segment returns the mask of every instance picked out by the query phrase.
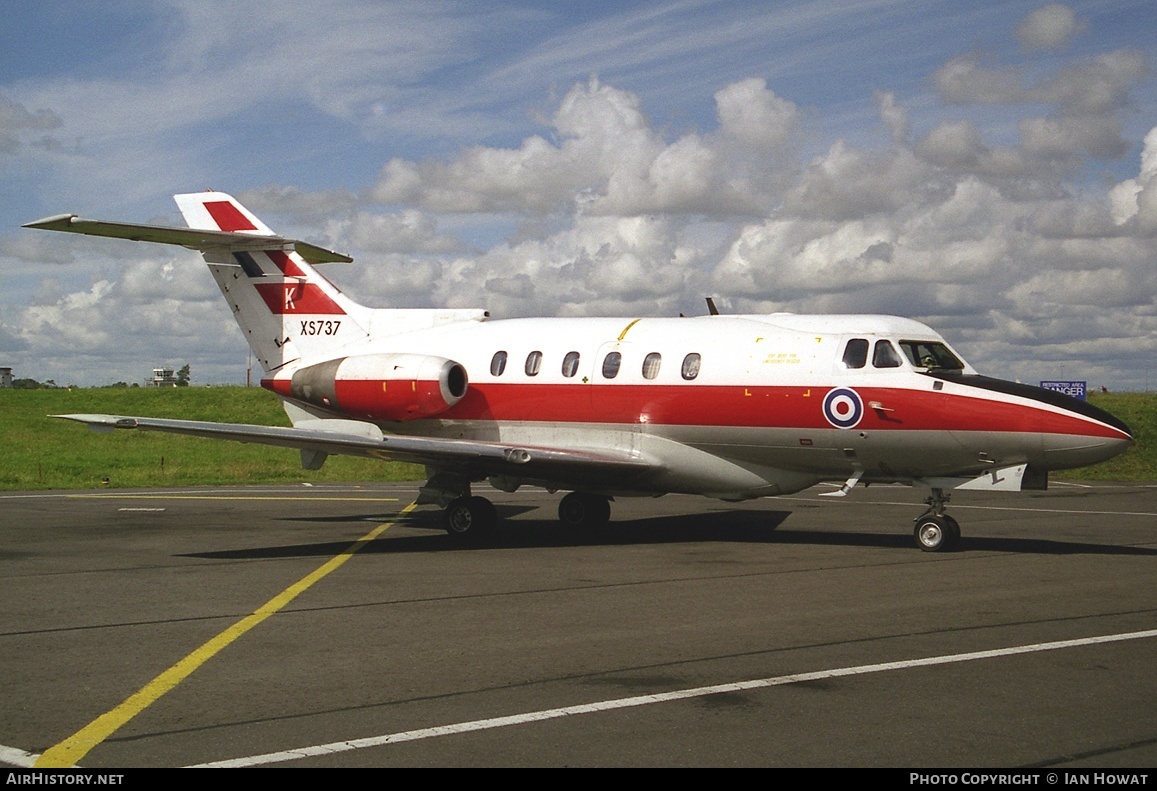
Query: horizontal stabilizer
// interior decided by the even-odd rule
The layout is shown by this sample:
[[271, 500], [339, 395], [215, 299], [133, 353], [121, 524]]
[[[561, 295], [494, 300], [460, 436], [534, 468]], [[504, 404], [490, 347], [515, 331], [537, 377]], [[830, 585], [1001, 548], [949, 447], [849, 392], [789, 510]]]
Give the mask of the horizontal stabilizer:
[[351, 257], [304, 242], [275, 235], [236, 231], [220, 231], [123, 223], [84, 219], [66, 213], [25, 224], [23, 227], [175, 245], [204, 252], [218, 252], [261, 251], [275, 249], [293, 249], [311, 264], [338, 262], [353, 262]]

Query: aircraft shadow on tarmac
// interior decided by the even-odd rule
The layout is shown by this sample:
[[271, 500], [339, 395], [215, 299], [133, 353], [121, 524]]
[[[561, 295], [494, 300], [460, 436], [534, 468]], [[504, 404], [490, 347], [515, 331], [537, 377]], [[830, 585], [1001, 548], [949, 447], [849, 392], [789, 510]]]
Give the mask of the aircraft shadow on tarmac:
[[[466, 546], [453, 541], [442, 529], [440, 511], [421, 511], [402, 516], [395, 513], [313, 517], [290, 517], [283, 521], [333, 523], [395, 521], [398, 526], [428, 531], [418, 535], [410, 531], [384, 534], [360, 551], [367, 553], [469, 551], [500, 549], [717, 542], [768, 544], [872, 547], [916, 552], [909, 532], [884, 533], [778, 529], [792, 514], [788, 511], [723, 510], [693, 514], [671, 515], [613, 521], [604, 528], [585, 531], [565, 530], [554, 518], [517, 520], [512, 518], [538, 509], [532, 506], [501, 506], [496, 507], [503, 520], [486, 541]], [[928, 555], [945, 559], [966, 552], [1000, 552], [1049, 555], [1089, 554], [1137, 556], [1157, 556], [1155, 548], [1033, 538], [964, 536], [955, 553]], [[349, 540], [192, 553], [179, 556], [220, 559], [334, 556], [350, 546]]]

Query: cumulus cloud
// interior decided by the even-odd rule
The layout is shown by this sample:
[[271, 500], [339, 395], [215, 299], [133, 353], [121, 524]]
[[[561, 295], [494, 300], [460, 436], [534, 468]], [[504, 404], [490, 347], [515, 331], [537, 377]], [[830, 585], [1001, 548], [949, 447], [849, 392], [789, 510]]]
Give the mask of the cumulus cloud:
[[771, 152], [788, 145], [799, 131], [801, 113], [795, 103], [777, 96], [768, 88], [766, 80], [761, 78], [753, 78], [732, 84], [715, 93], [718, 117], [722, 133], [731, 136], [754, 148], [767, 152]]
[[38, 109], [32, 112], [22, 104], [0, 93], [0, 154], [14, 154], [31, 139], [31, 144], [43, 147], [51, 147], [55, 144], [53, 138], [47, 135], [48, 131], [57, 129], [63, 124], [60, 118], [54, 111], [47, 109]]
[[1107, 113], [1125, 108], [1132, 87], [1150, 71], [1144, 53], [1129, 47], [1105, 53], [1094, 58], [1070, 64], [1032, 93], [1031, 98], [1057, 104], [1059, 112], [1068, 115]]
[[457, 307], [478, 306], [480, 299], [497, 315], [675, 315], [706, 251], [681, 233], [676, 222], [651, 216], [623, 217], [578, 217], [571, 227], [546, 238], [499, 245], [474, 260], [459, 260], [447, 267], [438, 289], [438, 301]]
[[1021, 120], [1018, 124], [1025, 152], [1047, 158], [1067, 158], [1082, 150], [1099, 159], [1112, 159], [1123, 155], [1129, 148], [1128, 142], [1123, 139], [1119, 122], [1114, 117], [1087, 117], [1031, 118]]
[[937, 174], [905, 148], [883, 153], [854, 148], [843, 141], [837, 141], [826, 154], [814, 159], [804, 171], [787, 196], [782, 210], [787, 214], [826, 219], [851, 220], [871, 214], [895, 212], [914, 202], [920, 202], [941, 197], [948, 186]]
[[910, 123], [908, 111], [899, 103], [894, 93], [876, 90], [875, 95], [876, 106], [882, 120], [890, 132], [894, 142], [903, 143], [908, 137], [910, 130]]
[[18, 336], [16, 332], [11, 328], [6, 326], [0, 321], [0, 352], [7, 353], [21, 352], [30, 348], [30, 344], [23, 338]]
[[966, 104], [1003, 104], [1026, 101], [1030, 96], [1023, 84], [1024, 78], [1019, 68], [983, 64], [978, 54], [968, 54], [954, 57], [937, 69], [933, 76], [933, 82], [943, 100], [953, 103]]
[[[1150, 72], [1144, 53], [1125, 47], [1092, 57], [1069, 60], [1054, 70], [1035, 73], [1031, 80], [1023, 67], [1005, 66], [976, 54], [955, 56], [934, 72], [933, 82], [942, 100], [959, 105], [998, 105], [1027, 108], [1016, 124], [1020, 145], [994, 145], [986, 141], [979, 126], [969, 119], [946, 119], [920, 137], [914, 151], [924, 162], [982, 177], [999, 186], [1005, 195], [1031, 200], [1064, 194], [1061, 178], [1080, 166], [1085, 157], [1107, 160], [1121, 159], [1130, 148], [1122, 123], [1132, 89]], [[1047, 115], [1038, 115], [1040, 104], [1050, 109]]]
[[1136, 230], [1142, 235], [1151, 237], [1157, 233], [1157, 126], [1149, 131], [1144, 140], [1139, 175], [1135, 178], [1126, 180], [1114, 186], [1109, 193], [1110, 213], [1114, 222], [1119, 226], [1136, 225]]
[[1017, 26], [1016, 33], [1022, 47], [1027, 50], [1044, 49], [1053, 49], [1067, 44], [1085, 25], [1077, 19], [1076, 14], [1067, 6], [1057, 3], [1050, 3], [1033, 11]]
[[933, 76], [933, 82], [941, 98], [945, 101], [956, 104], [1009, 104], [1037, 102], [1055, 105], [1058, 112], [1066, 115], [1108, 113], [1124, 108], [1130, 90], [1149, 70], [1144, 53], [1129, 47], [1102, 54], [1094, 58], [1071, 63], [1059, 72], [1031, 82], [1022, 68], [987, 62], [981, 55], [973, 53], [954, 57], [937, 69]]
[[794, 143], [799, 131], [800, 112], [795, 104], [775, 95], [762, 79], [749, 79], [727, 86], [715, 94], [719, 127], [713, 134], [688, 133], [668, 142], [643, 113], [639, 96], [592, 79], [569, 90], [550, 119], [551, 139], [541, 136], [527, 137], [518, 148], [471, 147], [452, 160], [412, 162], [394, 158], [385, 165], [369, 197], [384, 204], [412, 203], [437, 212], [510, 212], [547, 213], [577, 207], [587, 214], [626, 216], [644, 213], [700, 214], [711, 215], [731, 212], [767, 214], [779, 199], [785, 173], [771, 169]]

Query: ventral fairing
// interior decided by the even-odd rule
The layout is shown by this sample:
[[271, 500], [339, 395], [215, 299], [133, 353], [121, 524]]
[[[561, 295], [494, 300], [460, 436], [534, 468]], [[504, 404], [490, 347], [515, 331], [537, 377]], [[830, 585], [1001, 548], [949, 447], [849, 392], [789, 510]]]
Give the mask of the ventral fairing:
[[904, 483], [928, 489], [927, 510], [914, 523], [915, 543], [927, 552], [954, 548], [960, 537], [959, 524], [945, 511], [951, 489], [1019, 490], [1046, 488], [1049, 471], [1091, 465], [1119, 454], [1133, 443], [1129, 426], [1102, 410], [1059, 393], [979, 375], [937, 332], [917, 321], [884, 315], [710, 315], [691, 318], [536, 318], [491, 321], [484, 309], [371, 309], [352, 301], [314, 268], [349, 257], [277, 235], [228, 194], [208, 192], [175, 196], [189, 229], [93, 221], [66, 214], [31, 223], [29, 227], [184, 246], [200, 251], [264, 372], [261, 384], [281, 398], [293, 428], [106, 415], [63, 415], [99, 430], [131, 429], [161, 431], [298, 448], [305, 468], [318, 469], [330, 454], [348, 454], [419, 463], [428, 471], [418, 502], [442, 505], [448, 535], [460, 541], [477, 541], [493, 529], [498, 518], [491, 502], [471, 491], [482, 480], [505, 492], [529, 485], [562, 492], [558, 518], [572, 529], [605, 525], [615, 497], [690, 493], [731, 501], [793, 493], [827, 481], [841, 484], [833, 496], [845, 496], [859, 484]]

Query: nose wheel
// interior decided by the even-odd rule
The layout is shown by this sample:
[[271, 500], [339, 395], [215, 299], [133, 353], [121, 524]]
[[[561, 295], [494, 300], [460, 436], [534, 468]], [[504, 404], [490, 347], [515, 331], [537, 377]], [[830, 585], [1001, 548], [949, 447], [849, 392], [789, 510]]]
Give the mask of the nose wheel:
[[952, 551], [958, 546], [961, 535], [959, 524], [955, 519], [944, 512], [949, 498], [942, 490], [933, 488], [931, 496], [924, 501], [929, 506], [927, 511], [915, 520], [914, 537], [917, 545], [921, 550], [929, 552]]
[[937, 516], [933, 515], [917, 519], [914, 531], [914, 536], [917, 544], [921, 550], [929, 552], [950, 551], [958, 545], [960, 538], [960, 528], [955, 519], [946, 515]]

